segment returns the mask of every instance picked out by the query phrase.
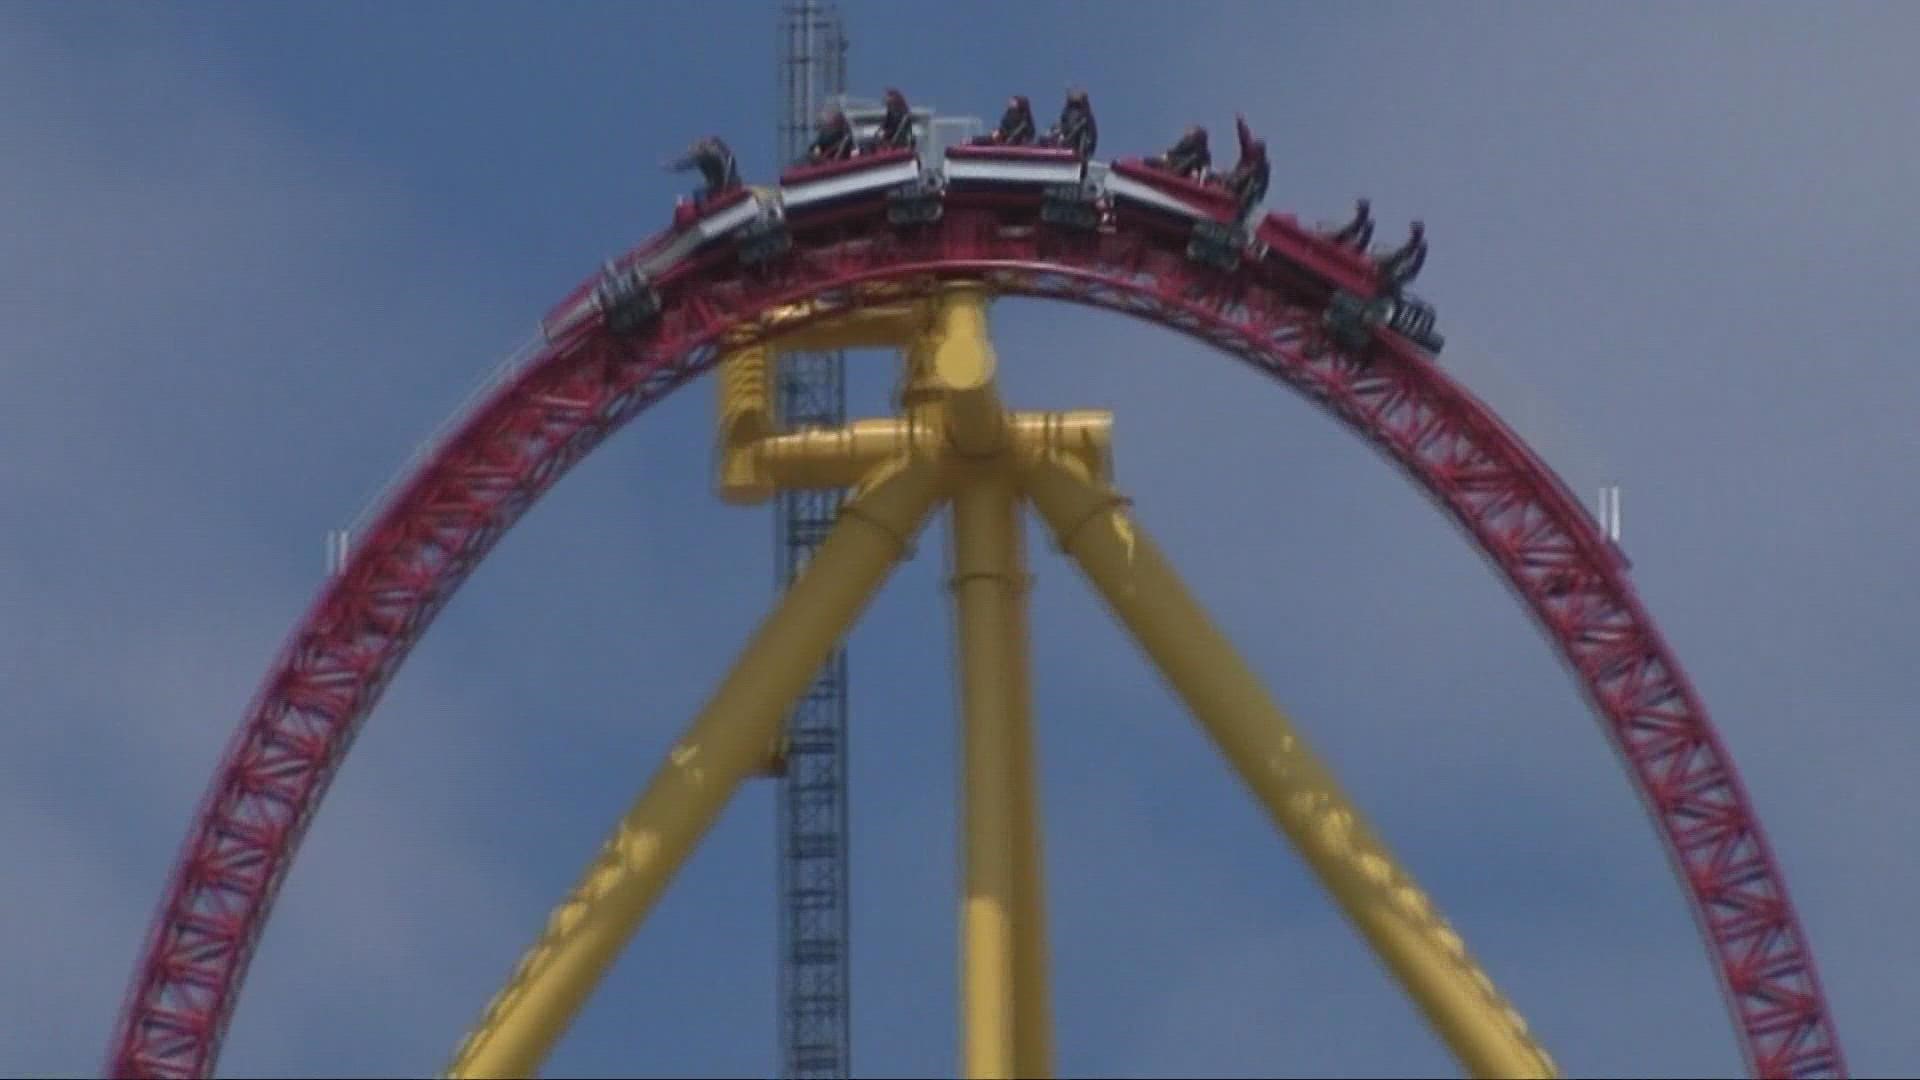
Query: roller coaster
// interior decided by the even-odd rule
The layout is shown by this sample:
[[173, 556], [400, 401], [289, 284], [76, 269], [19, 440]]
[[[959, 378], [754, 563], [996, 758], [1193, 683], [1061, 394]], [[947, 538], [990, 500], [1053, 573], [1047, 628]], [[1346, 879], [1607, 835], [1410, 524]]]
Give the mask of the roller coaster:
[[[1630, 584], [1628, 561], [1551, 469], [1495, 414], [1441, 369], [1433, 308], [1382, 279], [1377, 262], [1286, 214], [1247, 215], [1220, 192], [1137, 159], [1101, 162], [1056, 147], [959, 146], [890, 150], [788, 169], [775, 187], [737, 187], [680, 203], [667, 230], [605, 266], [549, 311], [537, 336], [384, 495], [264, 678], [197, 809], [112, 1037], [112, 1076], [210, 1076], [251, 958], [304, 832], [362, 724], [435, 616], [494, 545], [572, 466], [666, 395], [718, 368], [721, 496], [748, 504], [787, 488], [850, 488], [839, 522], [749, 644], [455, 1054], [449, 1076], [531, 1076], [739, 785], [783, 767], [782, 718], [938, 509], [950, 506], [964, 738], [963, 1073], [971, 1077], [1052, 1076], [1053, 1052], [1031, 732], [1023, 520], [1029, 506], [1137, 641], [1469, 1075], [1553, 1076], [1557, 1066], [1185, 587], [1112, 483], [1108, 413], [1012, 411], [1000, 398], [987, 312], [995, 297], [1024, 297], [1103, 309], [1185, 333], [1323, 407], [1425, 492], [1483, 554], [1553, 644], [1593, 709], [1653, 822], [1696, 920], [1752, 1076], [1845, 1076], [1846, 1066], [1808, 944], [1750, 801], [1699, 696]], [[782, 351], [891, 348], [904, 363], [898, 416], [790, 431], [776, 414], [769, 372]]]

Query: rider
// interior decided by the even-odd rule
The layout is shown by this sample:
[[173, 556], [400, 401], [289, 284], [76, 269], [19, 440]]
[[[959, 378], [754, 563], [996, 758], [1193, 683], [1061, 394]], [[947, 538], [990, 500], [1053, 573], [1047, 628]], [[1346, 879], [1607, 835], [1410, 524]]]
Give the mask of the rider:
[[1407, 242], [1398, 249], [1379, 260], [1378, 267], [1383, 289], [1391, 294], [1398, 295], [1402, 288], [1413, 281], [1424, 264], [1427, 251], [1423, 221], [1417, 220], [1410, 223], [1410, 236]]
[[1024, 146], [1034, 143], [1036, 136], [1036, 125], [1028, 99], [1022, 95], [1015, 95], [1009, 99], [1008, 105], [996, 129], [987, 136], [984, 141], [993, 145]]
[[1195, 181], [1204, 181], [1211, 166], [1211, 158], [1207, 131], [1203, 126], [1193, 125], [1187, 129], [1180, 140], [1164, 154], [1148, 159], [1149, 164]]
[[1048, 135], [1048, 144], [1071, 149], [1084, 159], [1092, 157], [1097, 145], [1097, 128], [1087, 92], [1077, 88], [1069, 91], [1059, 119]]
[[706, 136], [696, 141], [684, 155], [669, 166], [672, 171], [681, 172], [697, 169], [705, 181], [705, 189], [694, 196], [696, 206], [718, 195], [742, 186], [734, 154], [718, 136]]
[[1239, 146], [1239, 159], [1233, 168], [1223, 179], [1223, 183], [1238, 196], [1242, 217], [1246, 217], [1263, 199], [1268, 189], [1270, 169], [1264, 140], [1255, 138], [1243, 116], [1237, 116], [1236, 124]]
[[816, 136], [807, 153], [807, 162], [812, 163], [846, 160], [854, 155], [855, 141], [851, 125], [842, 111], [836, 107], [825, 110], [822, 114]]
[[889, 88], [884, 92], [885, 112], [879, 124], [879, 128], [868, 147], [870, 151], [889, 149], [911, 149], [915, 144], [915, 137], [909, 105], [902, 92], [894, 88]]
[[1357, 199], [1355, 217], [1329, 238], [1336, 244], [1362, 252], [1366, 252], [1374, 231], [1374, 223], [1370, 213], [1370, 200], [1364, 197]]

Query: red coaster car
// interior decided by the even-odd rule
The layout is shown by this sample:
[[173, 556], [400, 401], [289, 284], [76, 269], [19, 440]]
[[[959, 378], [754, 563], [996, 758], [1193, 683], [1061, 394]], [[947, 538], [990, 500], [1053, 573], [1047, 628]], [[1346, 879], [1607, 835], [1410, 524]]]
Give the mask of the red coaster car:
[[1373, 263], [1365, 254], [1340, 245], [1315, 231], [1302, 226], [1292, 214], [1271, 213], [1259, 224], [1256, 235], [1272, 256], [1277, 256], [1334, 289], [1370, 298], [1379, 291], [1378, 274]]
[[1147, 164], [1142, 159], [1124, 159], [1113, 162], [1109, 170], [1106, 187], [1114, 199], [1116, 212], [1123, 221], [1136, 220], [1154, 227], [1178, 226], [1184, 233], [1192, 222], [1207, 221], [1230, 228], [1238, 225], [1240, 210], [1238, 196], [1224, 187], [1199, 182]]
[[780, 176], [780, 200], [789, 225], [796, 230], [835, 224], [877, 213], [893, 214], [893, 209], [904, 202], [920, 207], [931, 193], [924, 181], [917, 151], [903, 148], [859, 155], [849, 159], [790, 167]]
[[680, 230], [687, 228], [699, 221], [746, 200], [752, 193], [743, 185], [702, 200], [683, 196], [676, 204], [673, 215], [673, 229]]
[[1085, 164], [1072, 150], [1053, 147], [976, 144], [949, 147], [946, 152], [945, 179], [947, 198], [957, 206], [973, 206], [1001, 210], [1025, 220], [1036, 214], [1050, 222], [1090, 225], [1098, 224], [1099, 191], [1085, 182]]
[[620, 332], [629, 332], [644, 324], [659, 307], [655, 286], [679, 273], [725, 254], [729, 249], [722, 241], [766, 215], [751, 189], [741, 186], [700, 201], [685, 197], [676, 204], [670, 227], [641, 243], [636, 249], [608, 262], [599, 276], [580, 285], [542, 320], [543, 333], [551, 343], [588, 324], [595, 313], [607, 315], [610, 326], [618, 322]]

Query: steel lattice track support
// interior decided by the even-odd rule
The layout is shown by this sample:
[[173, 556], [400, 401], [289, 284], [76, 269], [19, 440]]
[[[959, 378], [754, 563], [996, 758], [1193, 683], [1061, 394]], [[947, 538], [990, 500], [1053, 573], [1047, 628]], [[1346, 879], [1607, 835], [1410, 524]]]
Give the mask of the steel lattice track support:
[[1625, 564], [1577, 499], [1499, 419], [1428, 359], [1385, 337], [1363, 357], [1341, 350], [1322, 329], [1323, 299], [1256, 265], [1228, 274], [1189, 262], [1179, 241], [1135, 230], [1076, 237], [1000, 226], [992, 217], [953, 207], [936, 226], [896, 234], [878, 220], [868, 232], [802, 237], [779, 263], [749, 269], [721, 261], [665, 290], [660, 316], [637, 337], [618, 339], [595, 320], [545, 348], [468, 415], [383, 504], [375, 521], [279, 654], [227, 750], [191, 826], [131, 985], [108, 1065], [117, 1076], [210, 1075], [253, 950], [302, 835], [359, 728], [413, 645], [490, 548], [563, 474], [615, 430], [734, 350], [855, 308], [929, 294], [942, 280], [979, 280], [992, 291], [1110, 309], [1181, 332], [1235, 356], [1328, 410], [1397, 466], [1463, 529], [1544, 630], [1591, 703], [1670, 857], [1721, 983], [1748, 1068], [1758, 1077], [1845, 1076], [1846, 1065], [1809, 946], [1750, 801], [1704, 705], [1630, 584]]
[[[851, 948], [847, 726], [849, 708], [847, 655], [837, 648], [789, 719], [787, 748], [778, 799], [780, 917], [777, 966], [783, 1075], [793, 1080], [843, 1080], [851, 1074], [850, 965]], [[802, 157], [811, 139], [815, 114], [825, 102], [846, 94], [844, 26], [834, 6], [813, 0], [783, 0], [780, 31], [783, 98], [777, 145], [782, 163]], [[790, 430], [845, 423], [845, 355], [834, 351], [780, 355], [776, 368], [778, 420]], [[794, 581], [835, 523], [844, 493], [833, 490], [782, 490], [775, 500], [775, 556], [783, 589]]]

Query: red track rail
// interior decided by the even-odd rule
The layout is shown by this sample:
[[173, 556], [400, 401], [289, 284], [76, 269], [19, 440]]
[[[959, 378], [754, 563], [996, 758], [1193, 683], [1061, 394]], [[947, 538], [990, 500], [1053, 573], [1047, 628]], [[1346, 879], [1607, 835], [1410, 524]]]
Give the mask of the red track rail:
[[254, 948], [303, 833], [359, 727], [416, 641], [478, 562], [551, 485], [612, 432], [713, 365], [725, 350], [772, 334], [769, 311], [812, 297], [817, 316], [925, 292], [944, 279], [984, 279], [1000, 292], [1108, 308], [1184, 332], [1244, 360], [1327, 408], [1396, 463], [1461, 525], [1535, 616], [1585, 690], [1654, 822], [1696, 915], [1752, 1072], [1760, 1076], [1845, 1076], [1844, 1062], [1808, 945], [1750, 803], [1698, 696], [1627, 581], [1623, 563], [1556, 476], [1488, 409], [1421, 355], [1386, 342], [1369, 361], [1345, 354], [1328, 340], [1306, 299], [1189, 263], [1175, 243], [1138, 232], [1092, 235], [1009, 229], [953, 206], [941, 223], [912, 233], [799, 237], [789, 257], [755, 271], [717, 263], [666, 295], [661, 316], [641, 337], [620, 341], [593, 325], [550, 347], [476, 409], [390, 496], [344, 572], [331, 580], [276, 661], [225, 754], [191, 826], [114, 1034], [108, 1070], [122, 1076], [209, 1076]]

